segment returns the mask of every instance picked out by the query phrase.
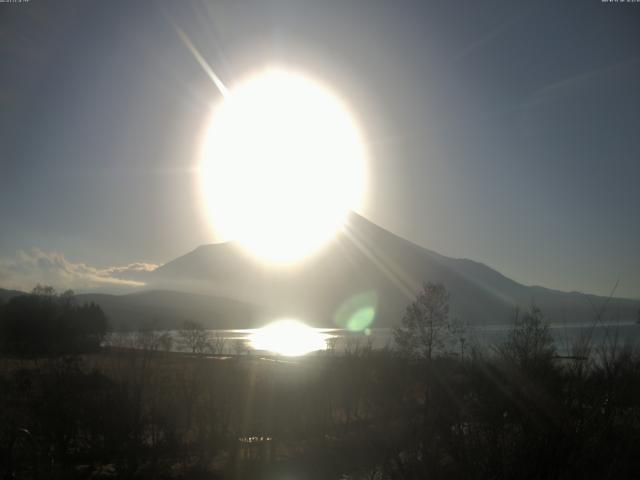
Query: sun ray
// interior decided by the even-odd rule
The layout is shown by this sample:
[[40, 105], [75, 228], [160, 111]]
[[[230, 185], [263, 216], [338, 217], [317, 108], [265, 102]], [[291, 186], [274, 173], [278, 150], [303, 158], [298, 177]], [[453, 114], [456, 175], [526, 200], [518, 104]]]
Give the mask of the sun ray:
[[182, 42], [187, 48], [204, 71], [218, 89], [224, 98], [228, 95], [228, 90], [218, 75], [214, 71], [183, 30], [173, 22], [171, 22], [177, 34]]

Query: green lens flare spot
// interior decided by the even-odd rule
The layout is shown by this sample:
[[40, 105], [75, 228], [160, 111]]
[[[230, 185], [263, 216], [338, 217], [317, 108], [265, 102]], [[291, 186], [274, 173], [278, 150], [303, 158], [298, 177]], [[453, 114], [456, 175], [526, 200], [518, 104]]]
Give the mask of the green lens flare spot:
[[350, 297], [340, 305], [334, 317], [335, 324], [352, 332], [361, 332], [369, 329], [375, 319], [377, 307], [377, 296], [375, 292], [371, 291], [367, 291]]

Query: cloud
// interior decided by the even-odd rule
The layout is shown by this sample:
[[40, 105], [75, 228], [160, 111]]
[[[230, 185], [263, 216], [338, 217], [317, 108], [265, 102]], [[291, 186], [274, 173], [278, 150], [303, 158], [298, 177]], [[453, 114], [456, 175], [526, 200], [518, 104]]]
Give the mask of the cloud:
[[159, 265], [143, 262], [135, 262], [126, 266], [118, 267], [112, 267], [102, 270], [111, 277], [118, 279], [133, 280], [142, 280], [148, 272], [155, 270]]
[[83, 263], [70, 262], [62, 253], [44, 251], [36, 248], [27, 251], [19, 250], [14, 258], [0, 258], [0, 287], [29, 291], [38, 283], [42, 284], [51, 285], [58, 290], [72, 289], [80, 291], [102, 290], [109, 291], [121, 291], [144, 286], [144, 274], [155, 269], [157, 265], [139, 262], [120, 267], [97, 268]]

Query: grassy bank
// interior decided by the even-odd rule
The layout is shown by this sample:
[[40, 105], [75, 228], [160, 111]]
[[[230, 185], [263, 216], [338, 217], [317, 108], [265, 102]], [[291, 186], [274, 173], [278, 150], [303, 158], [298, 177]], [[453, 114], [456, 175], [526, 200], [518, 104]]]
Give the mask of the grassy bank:
[[275, 357], [194, 355], [141, 350], [112, 349], [81, 356], [23, 360], [4, 358], [1, 362], [2, 446], [8, 446], [21, 428], [27, 429], [4, 459], [14, 458], [25, 472], [38, 467], [41, 477], [58, 478], [288, 478], [328, 479], [333, 478], [576, 478], [632, 478], [640, 469], [635, 451], [640, 435], [640, 359], [634, 350], [609, 348], [592, 355], [593, 360], [544, 358], [522, 365], [503, 354], [471, 354], [467, 359], [437, 358], [430, 361], [405, 359], [388, 350], [372, 350], [349, 356], [322, 355], [289, 360]]

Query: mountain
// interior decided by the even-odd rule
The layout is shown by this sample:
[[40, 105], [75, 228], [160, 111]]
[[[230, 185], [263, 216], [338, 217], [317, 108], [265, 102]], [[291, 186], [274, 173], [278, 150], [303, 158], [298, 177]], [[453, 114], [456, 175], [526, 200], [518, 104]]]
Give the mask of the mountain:
[[[452, 315], [470, 324], [488, 325], [509, 323], [516, 307], [527, 308], [534, 302], [552, 322], [591, 322], [595, 317], [595, 310], [606, 303], [606, 320], [636, 321], [640, 305], [640, 301], [615, 298], [608, 302], [606, 298], [574, 292], [561, 292], [537, 286], [526, 286], [514, 281], [485, 265], [471, 260], [449, 258], [410, 242], [352, 212], [341, 232], [325, 248], [296, 265], [276, 268], [259, 262], [232, 242], [202, 246], [145, 274], [146, 290], [125, 295], [81, 294], [77, 296], [80, 302], [95, 302], [103, 308], [113, 329], [124, 330], [153, 325], [157, 328], [176, 328], [184, 319], [196, 320], [210, 328], [251, 328], [281, 317], [293, 317], [315, 326], [342, 327], [354, 321], [356, 327], [392, 327], [400, 321], [407, 305], [413, 300], [423, 281], [442, 282], [449, 291]], [[0, 304], [23, 292], [0, 289]]]
[[[442, 282], [450, 292], [451, 310], [454, 316], [471, 324], [503, 324], [510, 320], [516, 307], [527, 308], [533, 303], [540, 307], [551, 321], [561, 322], [592, 321], [595, 315], [594, 306], [605, 304], [606, 298], [573, 292], [569, 293], [519, 284], [485, 265], [471, 260], [449, 258], [415, 244], [384, 229], [352, 212], [342, 231], [325, 248], [296, 265], [284, 267], [268, 266], [254, 259], [233, 242], [202, 246], [150, 272], [145, 280], [149, 288], [181, 291], [215, 296], [255, 305], [263, 319], [291, 316], [317, 326], [342, 326], [359, 312], [376, 312], [372, 327], [390, 327], [398, 323], [408, 303], [412, 301], [422, 282], [427, 281]], [[640, 302], [626, 299], [613, 299], [607, 310], [610, 318], [625, 321], [635, 320]]]

